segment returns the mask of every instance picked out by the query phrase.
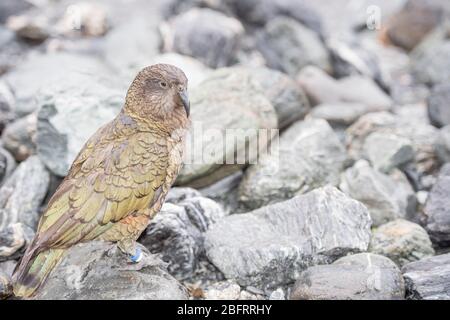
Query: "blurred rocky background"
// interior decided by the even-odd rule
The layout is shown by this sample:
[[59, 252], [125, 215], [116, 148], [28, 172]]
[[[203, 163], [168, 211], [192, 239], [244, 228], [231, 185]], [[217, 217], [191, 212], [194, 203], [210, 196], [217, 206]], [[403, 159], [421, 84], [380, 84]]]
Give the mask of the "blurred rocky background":
[[[157, 62], [171, 63], [183, 69], [189, 78], [193, 120], [202, 123], [204, 128], [280, 129], [279, 156], [263, 155], [256, 164], [226, 165], [207, 163], [185, 166], [162, 209], [139, 240], [148, 254], [144, 267], [120, 275], [114, 266], [125, 262], [110, 244], [96, 243], [78, 245], [53, 273], [38, 298], [48, 299], [450, 299], [450, 2], [446, 0], [169, 0], [110, 0], [88, 1], [42, 0], [1, 0], [0, 11], [0, 299], [11, 296], [11, 272], [34, 233], [40, 215], [85, 140], [120, 110], [129, 84], [140, 68]], [[213, 147], [216, 142], [213, 136], [203, 142]], [[219, 159], [234, 150], [220, 150]]]

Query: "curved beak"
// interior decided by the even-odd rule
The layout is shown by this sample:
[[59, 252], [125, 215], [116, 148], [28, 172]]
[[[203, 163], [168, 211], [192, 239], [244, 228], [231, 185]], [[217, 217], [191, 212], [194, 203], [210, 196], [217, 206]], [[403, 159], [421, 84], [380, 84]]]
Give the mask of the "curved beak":
[[187, 89], [183, 89], [185, 90], [179, 92], [179, 95], [182, 102], [187, 115], [188, 118], [190, 114], [190, 103], [187, 91]]

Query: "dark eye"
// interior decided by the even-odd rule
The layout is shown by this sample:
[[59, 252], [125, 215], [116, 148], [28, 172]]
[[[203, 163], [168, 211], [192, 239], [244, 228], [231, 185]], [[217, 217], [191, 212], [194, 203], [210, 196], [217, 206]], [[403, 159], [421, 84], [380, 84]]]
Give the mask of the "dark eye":
[[166, 88], [167, 87], [167, 83], [164, 81], [160, 81], [160, 85], [162, 88]]

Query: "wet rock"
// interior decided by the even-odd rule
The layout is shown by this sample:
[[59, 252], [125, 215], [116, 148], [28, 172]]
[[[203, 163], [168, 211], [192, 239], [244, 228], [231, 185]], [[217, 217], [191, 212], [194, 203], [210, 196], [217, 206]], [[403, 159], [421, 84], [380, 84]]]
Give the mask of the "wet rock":
[[258, 163], [253, 165], [248, 168], [240, 185], [239, 194], [240, 203], [251, 210], [267, 204], [291, 198], [296, 194], [303, 193], [328, 184], [335, 185], [339, 183], [340, 174], [347, 159], [345, 150], [338, 138], [326, 121], [319, 119], [312, 119], [295, 123], [281, 135], [277, 152], [273, 152], [260, 158]]
[[[257, 154], [257, 144], [262, 151], [276, 132], [277, 124], [277, 116], [272, 105], [264, 93], [259, 82], [243, 73], [236, 73], [233, 68], [225, 68], [214, 71], [208, 79], [190, 91], [191, 111], [192, 124], [186, 147], [184, 166], [176, 181], [177, 185], [189, 185], [195, 187], [203, 187], [211, 184], [239, 170], [246, 164], [255, 162]], [[245, 148], [247, 138], [249, 144], [248, 153]], [[245, 155], [249, 155], [246, 160]]]
[[365, 104], [357, 103], [351, 103], [338, 102], [334, 103], [323, 103], [316, 106], [312, 109], [310, 113], [312, 117], [317, 118], [324, 119], [332, 125], [337, 126], [346, 126], [350, 125], [356, 121], [360, 117], [368, 113], [372, 112], [371, 108]]
[[264, 30], [259, 36], [259, 48], [270, 67], [285, 72], [293, 77], [303, 68], [308, 65], [314, 65], [326, 71], [331, 71], [331, 66], [329, 56], [327, 51], [319, 36], [314, 32], [291, 18], [277, 17], [272, 20], [265, 26]]
[[405, 291], [403, 279], [399, 269], [392, 261], [385, 257], [369, 253], [361, 253], [341, 258], [330, 265], [314, 266], [301, 273], [292, 290], [290, 299], [295, 300], [399, 300], [404, 298]]
[[210, 226], [225, 215], [221, 206], [212, 200], [202, 197], [197, 196], [190, 197], [176, 204], [168, 203], [164, 204], [159, 214], [153, 218], [144, 234], [141, 238], [140, 242], [148, 248], [153, 253], [161, 253], [163, 260], [169, 263], [168, 268], [169, 272], [178, 279], [184, 279], [192, 276], [197, 266], [199, 258], [204, 252], [204, 234]]
[[374, 168], [383, 172], [388, 173], [394, 168], [398, 168], [408, 163], [413, 161], [415, 156], [411, 141], [406, 138], [387, 133], [374, 132], [365, 139], [363, 148], [363, 152]]
[[32, 237], [38, 221], [40, 212], [40, 206], [47, 192], [50, 178], [48, 172], [40, 160], [35, 155], [21, 163], [10, 177], [3, 184], [0, 189], [0, 260], [15, 258], [19, 252]]
[[60, 264], [53, 270], [46, 282], [34, 298], [35, 299], [53, 300], [57, 299], [70, 300], [124, 299], [147, 300], [153, 300], [164, 299], [171, 300], [188, 299], [187, 291], [166, 271], [163, 261], [151, 254], [142, 246], [144, 257], [137, 265], [130, 265], [121, 251], [113, 244], [97, 241], [85, 243], [70, 248]]
[[445, 164], [439, 172], [439, 176], [431, 191], [428, 196], [424, 211], [427, 217], [427, 221], [426, 228], [431, 237], [432, 241], [440, 245], [446, 246], [450, 244], [450, 196], [449, 192], [450, 188], [450, 164]]
[[[5, 182], [7, 178], [11, 175], [16, 167], [16, 164], [13, 157], [12, 156], [9, 152], [1, 147], [0, 148], [0, 186]], [[0, 144], [1, 146], [1, 142], [0, 140]]]
[[20, 118], [9, 124], [5, 130], [3, 131], [2, 138], [4, 148], [8, 150], [14, 157], [18, 161], [22, 161], [26, 159], [30, 156], [35, 153], [36, 147], [35, 143], [35, 139], [37, 123], [37, 118], [36, 113], [32, 113], [27, 116]]
[[383, 255], [391, 259], [400, 267], [408, 263], [434, 255], [434, 250], [427, 232], [419, 225], [403, 219], [398, 219], [382, 225], [373, 231], [370, 247], [370, 251], [377, 254]]
[[324, 187], [283, 202], [264, 207], [249, 213], [231, 215], [226, 217], [215, 224], [206, 233], [205, 246], [208, 259], [221, 270], [227, 279], [235, 279], [240, 286], [251, 286], [261, 289], [268, 289], [292, 282], [297, 278], [300, 272], [309, 266], [322, 263], [329, 263], [346, 253], [366, 250], [369, 242], [371, 221], [367, 209], [360, 203], [348, 197], [333, 187]]
[[220, 12], [206, 8], [194, 8], [180, 15], [175, 17], [171, 20], [167, 36], [165, 38], [165, 50], [172, 51], [194, 57], [209, 66], [215, 68], [229, 65], [236, 52], [240, 39], [244, 33], [244, 29], [241, 23], [236, 19], [228, 17]]
[[357, 103], [366, 105], [368, 110], [375, 111], [380, 111], [389, 110], [392, 105], [392, 101], [388, 95], [381, 90], [373, 80], [361, 75], [354, 75], [336, 80], [321, 70], [313, 66], [309, 66], [301, 70], [297, 77], [298, 81], [305, 90], [313, 105], [325, 103]]
[[434, 126], [441, 127], [450, 124], [450, 83], [435, 86], [430, 93], [427, 100], [428, 110], [428, 115], [431, 122]]
[[450, 162], [450, 125], [444, 127], [440, 130], [439, 135], [436, 142], [436, 147], [435, 145], [437, 155], [439, 158], [441, 162]]
[[15, 98], [8, 85], [2, 81], [0, 81], [0, 134], [7, 124], [14, 120], [15, 116]]
[[20, 116], [28, 114], [36, 110], [40, 106], [36, 102], [36, 96], [40, 89], [46, 88], [55, 84], [67, 83], [74, 83], [78, 82], [82, 84], [90, 75], [102, 74], [106, 77], [109, 73], [101, 63], [97, 59], [81, 55], [58, 52], [60, 53], [38, 54], [31, 55], [12, 72], [8, 73], [5, 78], [6, 82], [10, 85], [16, 96], [16, 113]]
[[70, 80], [45, 88], [38, 97], [40, 107], [38, 115], [36, 139], [37, 153], [41, 159], [53, 174], [62, 177], [66, 175], [71, 164], [88, 138], [93, 134], [103, 125], [114, 118], [119, 112], [123, 105], [124, 99], [122, 90], [110, 84], [108, 80], [100, 76], [91, 75], [83, 78]]
[[320, 34], [322, 31], [322, 25], [320, 17], [311, 7], [306, 1], [299, 0], [295, 1], [277, 0], [264, 0], [260, 1], [256, 0], [226, 0], [226, 2], [241, 19], [248, 23], [258, 25], [264, 25], [278, 16], [285, 16], [294, 19], [309, 28]]
[[442, 300], [446, 300], [450, 299], [450, 292], [448, 289], [448, 285], [450, 282], [450, 254], [444, 254], [432, 257], [407, 264], [401, 269], [405, 280], [407, 293], [406, 296], [409, 299]]
[[361, 202], [367, 206], [373, 221], [373, 226], [377, 226], [395, 219], [400, 218], [409, 217], [413, 215], [415, 211], [416, 201], [415, 194], [406, 177], [399, 171], [395, 171], [390, 176], [382, 173], [372, 168], [368, 162], [364, 160], [359, 160], [354, 165], [343, 173], [341, 178], [340, 189], [351, 197]]

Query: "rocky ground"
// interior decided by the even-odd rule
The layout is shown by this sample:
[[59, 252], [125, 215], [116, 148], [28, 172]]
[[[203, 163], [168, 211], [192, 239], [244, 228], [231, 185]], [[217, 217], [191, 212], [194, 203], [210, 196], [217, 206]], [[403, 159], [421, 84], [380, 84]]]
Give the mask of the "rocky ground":
[[[235, 145], [217, 148], [219, 136], [195, 137], [216, 154], [212, 162], [185, 165], [160, 214], [154, 219], [139, 241], [146, 256], [142, 262], [134, 267], [127, 264], [114, 245], [98, 242], [77, 245], [54, 271], [37, 297], [43, 299], [450, 299], [450, 6], [448, 0], [309, 1], [265, 0], [192, 0], [182, 1], [108, 0], [83, 2], [60, 0], [1, 0], [0, 11], [0, 299], [11, 297], [11, 273], [34, 233], [40, 214], [87, 138], [120, 110], [128, 85], [141, 67], [158, 62], [172, 63], [184, 69], [189, 79], [193, 121], [202, 123], [203, 129], [280, 129], [279, 154], [265, 154], [255, 163], [249, 161], [235, 165], [222, 165], [213, 161], [234, 153]], [[250, 135], [250, 143], [259, 137]]]

